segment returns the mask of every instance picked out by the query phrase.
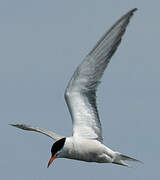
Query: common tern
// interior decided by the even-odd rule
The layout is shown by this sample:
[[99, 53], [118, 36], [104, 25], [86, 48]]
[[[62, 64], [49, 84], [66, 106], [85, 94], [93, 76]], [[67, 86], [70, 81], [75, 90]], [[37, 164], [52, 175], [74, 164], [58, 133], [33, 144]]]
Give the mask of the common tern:
[[78, 66], [67, 86], [65, 93], [65, 98], [72, 120], [73, 128], [72, 137], [66, 137], [44, 129], [38, 127], [34, 127], [22, 124], [10, 124], [13, 126], [25, 130], [38, 132], [46, 135], [57, 141], [53, 145], [51, 149], [51, 157], [49, 161], [48, 168], [55, 158], [66, 158], [84, 161], [88, 162], [107, 163], [112, 163], [129, 167], [131, 167], [123, 161], [126, 161], [124, 160], [140, 162], [139, 160], [133, 158], [112, 150], [103, 144], [102, 128], [97, 108], [96, 101], [96, 91], [99, 84], [102, 76], [111, 58], [115, 52], [121, 41], [121, 39], [131, 18], [133, 14], [137, 9], [135, 8], [130, 11], [121, 17], [102, 37], [97, 43], [91, 51], [85, 58], [82, 63]]

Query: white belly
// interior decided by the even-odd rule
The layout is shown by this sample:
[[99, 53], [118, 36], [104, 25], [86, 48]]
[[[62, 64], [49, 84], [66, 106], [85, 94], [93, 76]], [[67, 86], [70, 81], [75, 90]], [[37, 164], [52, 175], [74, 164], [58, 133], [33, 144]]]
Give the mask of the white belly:
[[113, 151], [103, 145], [103, 144], [96, 140], [91, 140], [83, 139], [77, 138], [79, 139], [74, 139], [72, 136], [71, 138], [67, 138], [67, 140], [65, 144], [65, 152], [63, 157], [66, 158], [78, 160], [90, 162], [97, 162], [101, 163], [112, 162], [111, 158], [108, 156], [107, 155], [108, 152], [112, 153]]

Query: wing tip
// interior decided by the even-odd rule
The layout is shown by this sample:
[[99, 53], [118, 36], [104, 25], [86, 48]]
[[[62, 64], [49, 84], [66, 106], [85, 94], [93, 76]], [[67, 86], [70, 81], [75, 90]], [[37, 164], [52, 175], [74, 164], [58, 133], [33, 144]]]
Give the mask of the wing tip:
[[138, 8], [135, 8], [131, 10], [127, 13], [129, 16], [130, 17], [134, 15], [134, 12], [138, 10]]
[[134, 8], [132, 9], [125, 14], [124, 13], [124, 17], [123, 15], [122, 18], [120, 20], [126, 17], [128, 17], [130, 19], [134, 14], [134, 12], [138, 10], [138, 8]]
[[18, 125], [16, 124], [7, 124], [10, 126], [16, 127]]
[[135, 14], [133, 13], [139, 9], [137, 8], [133, 8], [133, 9], [129, 11], [129, 12], [124, 15], [124, 17], [128, 16], [130, 20], [130, 16], [131, 17]]
[[130, 11], [133, 12], [134, 12], [138, 10], [138, 8], [134, 8]]
[[25, 130], [31, 130], [31, 127], [24, 124], [8, 124], [8, 125], [18, 128]]

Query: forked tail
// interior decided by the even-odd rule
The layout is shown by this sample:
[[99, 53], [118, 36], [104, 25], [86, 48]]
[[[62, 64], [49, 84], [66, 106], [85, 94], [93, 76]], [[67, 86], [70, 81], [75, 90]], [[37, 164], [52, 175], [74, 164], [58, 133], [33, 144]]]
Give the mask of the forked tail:
[[127, 160], [125, 161], [131, 161], [143, 163], [141, 161], [134, 158], [132, 158], [128, 156], [122, 154], [118, 152], [116, 154], [116, 157], [114, 161], [112, 162], [115, 164], [122, 165], [128, 167], [132, 167], [123, 161]]

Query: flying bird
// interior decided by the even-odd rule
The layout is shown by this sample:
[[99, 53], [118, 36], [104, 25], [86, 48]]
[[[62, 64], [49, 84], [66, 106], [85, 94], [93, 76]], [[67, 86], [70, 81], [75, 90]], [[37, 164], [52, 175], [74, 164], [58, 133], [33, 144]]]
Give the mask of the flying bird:
[[124, 35], [127, 26], [133, 14], [137, 9], [135, 8], [130, 11], [121, 17], [102, 37], [96, 44], [94, 47], [77, 68], [67, 86], [65, 93], [65, 99], [72, 119], [73, 131], [71, 137], [66, 137], [50, 131], [38, 127], [34, 127], [22, 124], [10, 124], [13, 126], [25, 130], [38, 132], [46, 135], [50, 137], [56, 141], [53, 145], [51, 149], [51, 157], [49, 161], [48, 168], [55, 158], [66, 158], [89, 162], [106, 163], [112, 163], [125, 166], [130, 167], [124, 160], [133, 161], [140, 162], [140, 161], [131, 157], [125, 155], [119, 152], [114, 151], [104, 145], [103, 141], [102, 128], [100, 120], [96, 103], [96, 91], [102, 77], [103, 73], [120, 43], [123, 35]]

